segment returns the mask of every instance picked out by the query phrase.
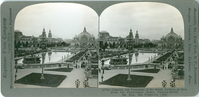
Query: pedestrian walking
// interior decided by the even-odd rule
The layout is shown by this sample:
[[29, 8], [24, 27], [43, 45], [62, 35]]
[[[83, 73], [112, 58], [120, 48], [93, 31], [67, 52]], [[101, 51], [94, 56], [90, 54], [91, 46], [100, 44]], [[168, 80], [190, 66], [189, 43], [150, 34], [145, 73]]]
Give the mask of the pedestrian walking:
[[83, 82], [83, 84], [85, 88], [89, 87], [88, 82], [88, 80], [86, 78]]
[[78, 78], [75, 82], [76, 88], [79, 88], [80, 82]]
[[101, 77], [102, 83], [103, 81], [103, 74]]
[[163, 80], [162, 85], [164, 87], [166, 87], [167, 83], [165, 80]]
[[171, 87], [175, 87], [175, 82], [172, 80], [170, 84]]

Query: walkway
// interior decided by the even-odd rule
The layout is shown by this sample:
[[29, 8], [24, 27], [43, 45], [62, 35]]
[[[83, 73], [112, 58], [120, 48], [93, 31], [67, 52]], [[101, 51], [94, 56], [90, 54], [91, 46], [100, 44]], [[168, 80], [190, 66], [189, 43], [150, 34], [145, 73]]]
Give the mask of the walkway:
[[[69, 67], [74, 69], [70, 72], [66, 72], [50, 71], [44, 71], [45, 74], [52, 74], [61, 75], [65, 75], [67, 76], [63, 81], [57, 88], [76, 88], [75, 84], [75, 80], [78, 79], [80, 80], [80, 88], [83, 88], [83, 82], [86, 78], [84, 73], [84, 69], [79, 67], [82, 65], [81, 64], [81, 61], [77, 63], [78, 67], [77, 69], [73, 67], [76, 65], [72, 64], [74, 65]], [[35, 73], [41, 73], [42, 71], [42, 69], [40, 68], [27, 68], [23, 69], [18, 69], [17, 78], [18, 79], [19, 79], [25, 76], [34, 72]], [[15, 83], [15, 85], [14, 83], [15, 88], [49, 88], [51, 87], [40, 86], [32, 85], [28, 85]], [[96, 78], [90, 78], [88, 81], [88, 82], [91, 88], [92, 87], [97, 87], [97, 85], [98, 79]], [[57, 67], [47, 67], [43, 69], [49, 68], [48, 69], [58, 68], [60, 67], [55, 66]], [[68, 66], [63, 66], [61, 68], [65, 68]]]
[[[162, 81], [165, 80], [166, 80], [167, 84], [166, 88], [167, 87], [170, 87], [170, 83], [172, 79], [171, 70], [167, 69], [166, 70], [160, 69], [161, 70], [157, 73], [152, 73], [136, 72], [131, 72], [131, 75], [139, 75], [148, 76], [152, 76], [154, 77], [149, 83], [146, 87], [162, 87]], [[104, 72], [104, 76], [103, 81], [104, 81], [118, 74], [128, 74], [128, 69], [122, 69], [116, 70], [118, 69], [115, 69], [111, 70], [105, 70]], [[125, 88], [127, 87], [118, 86], [104, 85], [100, 84], [99, 87], [100, 88]], [[184, 87], [184, 80], [178, 80], [178, 79], [175, 81], [176, 87]], [[130, 69], [133, 70], [137, 70], [146, 69], [144, 68], [138, 68], [134, 69]], [[99, 82], [101, 82], [101, 75], [103, 74], [99, 74]], [[168, 63], [163, 64], [167, 67], [168, 67]]]

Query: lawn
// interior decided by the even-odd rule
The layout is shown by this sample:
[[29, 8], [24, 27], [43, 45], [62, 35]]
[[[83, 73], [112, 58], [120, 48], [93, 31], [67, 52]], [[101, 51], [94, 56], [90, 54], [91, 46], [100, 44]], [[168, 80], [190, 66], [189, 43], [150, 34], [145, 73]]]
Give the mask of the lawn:
[[150, 76], [131, 75], [130, 74], [130, 78], [133, 80], [127, 81], [128, 75], [129, 74], [119, 74], [117, 75], [116, 75], [112, 77], [107, 80], [106, 80], [103, 82], [101, 83], [103, 84], [115, 86], [119, 86], [130, 87], [146, 87], [149, 82], [154, 78]]
[[55, 87], [59, 86], [66, 77], [65, 75], [60, 75], [48, 74], [44, 74], [44, 78], [46, 79], [40, 79], [41, 77], [41, 73], [33, 73], [29, 74], [25, 76], [20, 79], [16, 80], [15, 83], [25, 84], [32, 85], [44, 86], [51, 87]]

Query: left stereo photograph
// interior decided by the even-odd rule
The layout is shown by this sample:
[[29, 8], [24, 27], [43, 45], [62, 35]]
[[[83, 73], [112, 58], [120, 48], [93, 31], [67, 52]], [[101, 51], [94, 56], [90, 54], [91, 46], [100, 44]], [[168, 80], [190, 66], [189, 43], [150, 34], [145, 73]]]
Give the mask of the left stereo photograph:
[[14, 29], [14, 62], [14, 87], [17, 88], [81, 88], [98, 88], [98, 42], [97, 38], [98, 30], [98, 16], [96, 12], [88, 6], [80, 4], [72, 3], [41, 3], [28, 6], [22, 9], [17, 15], [15, 20]]

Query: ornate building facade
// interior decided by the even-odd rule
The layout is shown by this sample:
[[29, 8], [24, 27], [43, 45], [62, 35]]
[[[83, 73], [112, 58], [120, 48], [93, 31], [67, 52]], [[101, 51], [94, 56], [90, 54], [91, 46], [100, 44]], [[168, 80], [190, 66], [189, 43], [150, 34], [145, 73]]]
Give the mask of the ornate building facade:
[[125, 44], [130, 40], [128, 40], [130, 36], [132, 40], [131, 39], [132, 45], [138, 45], [138, 44], [143, 42], [141, 41], [143, 40], [139, 39], [139, 35], [137, 30], [134, 38], [133, 34], [132, 29], [130, 29], [129, 35], [124, 38], [120, 37], [121, 36], [117, 37], [110, 36], [108, 32], [107, 31], [103, 31], [99, 32], [99, 38], [101, 42], [102, 40], [103, 44], [107, 43], [107, 44], [111, 45], [115, 44], [113, 45], [119, 46], [121, 44]]
[[183, 41], [181, 36], [176, 34], [176, 32], [175, 34], [172, 27], [170, 32], [170, 34], [169, 32], [166, 36], [162, 36], [161, 41], [162, 47], [169, 48], [173, 48], [182, 47], [183, 45]]
[[52, 38], [52, 34], [50, 29], [48, 35], [48, 38], [45, 30], [44, 28], [41, 35], [38, 36], [40, 37], [36, 37], [32, 35], [33, 36], [27, 36], [22, 34], [24, 33], [20, 32], [22, 31], [16, 30], [14, 32], [15, 37], [14, 35], [15, 41], [15, 43], [20, 44], [21, 44], [20, 47], [24, 47], [24, 44], [29, 44], [25, 46], [37, 45], [41, 45], [40, 44], [42, 40], [43, 37], [45, 41], [47, 44], [62, 42], [63, 42], [63, 39], [61, 38]]
[[49, 30], [48, 39], [48, 43], [52, 43], [52, 35], [51, 30]]
[[87, 33], [85, 26], [83, 31], [84, 32], [82, 32], [78, 35], [75, 36], [71, 44], [71, 46], [79, 47], [82, 48], [86, 48], [92, 46], [94, 46], [95, 42], [95, 37], [88, 32]]

